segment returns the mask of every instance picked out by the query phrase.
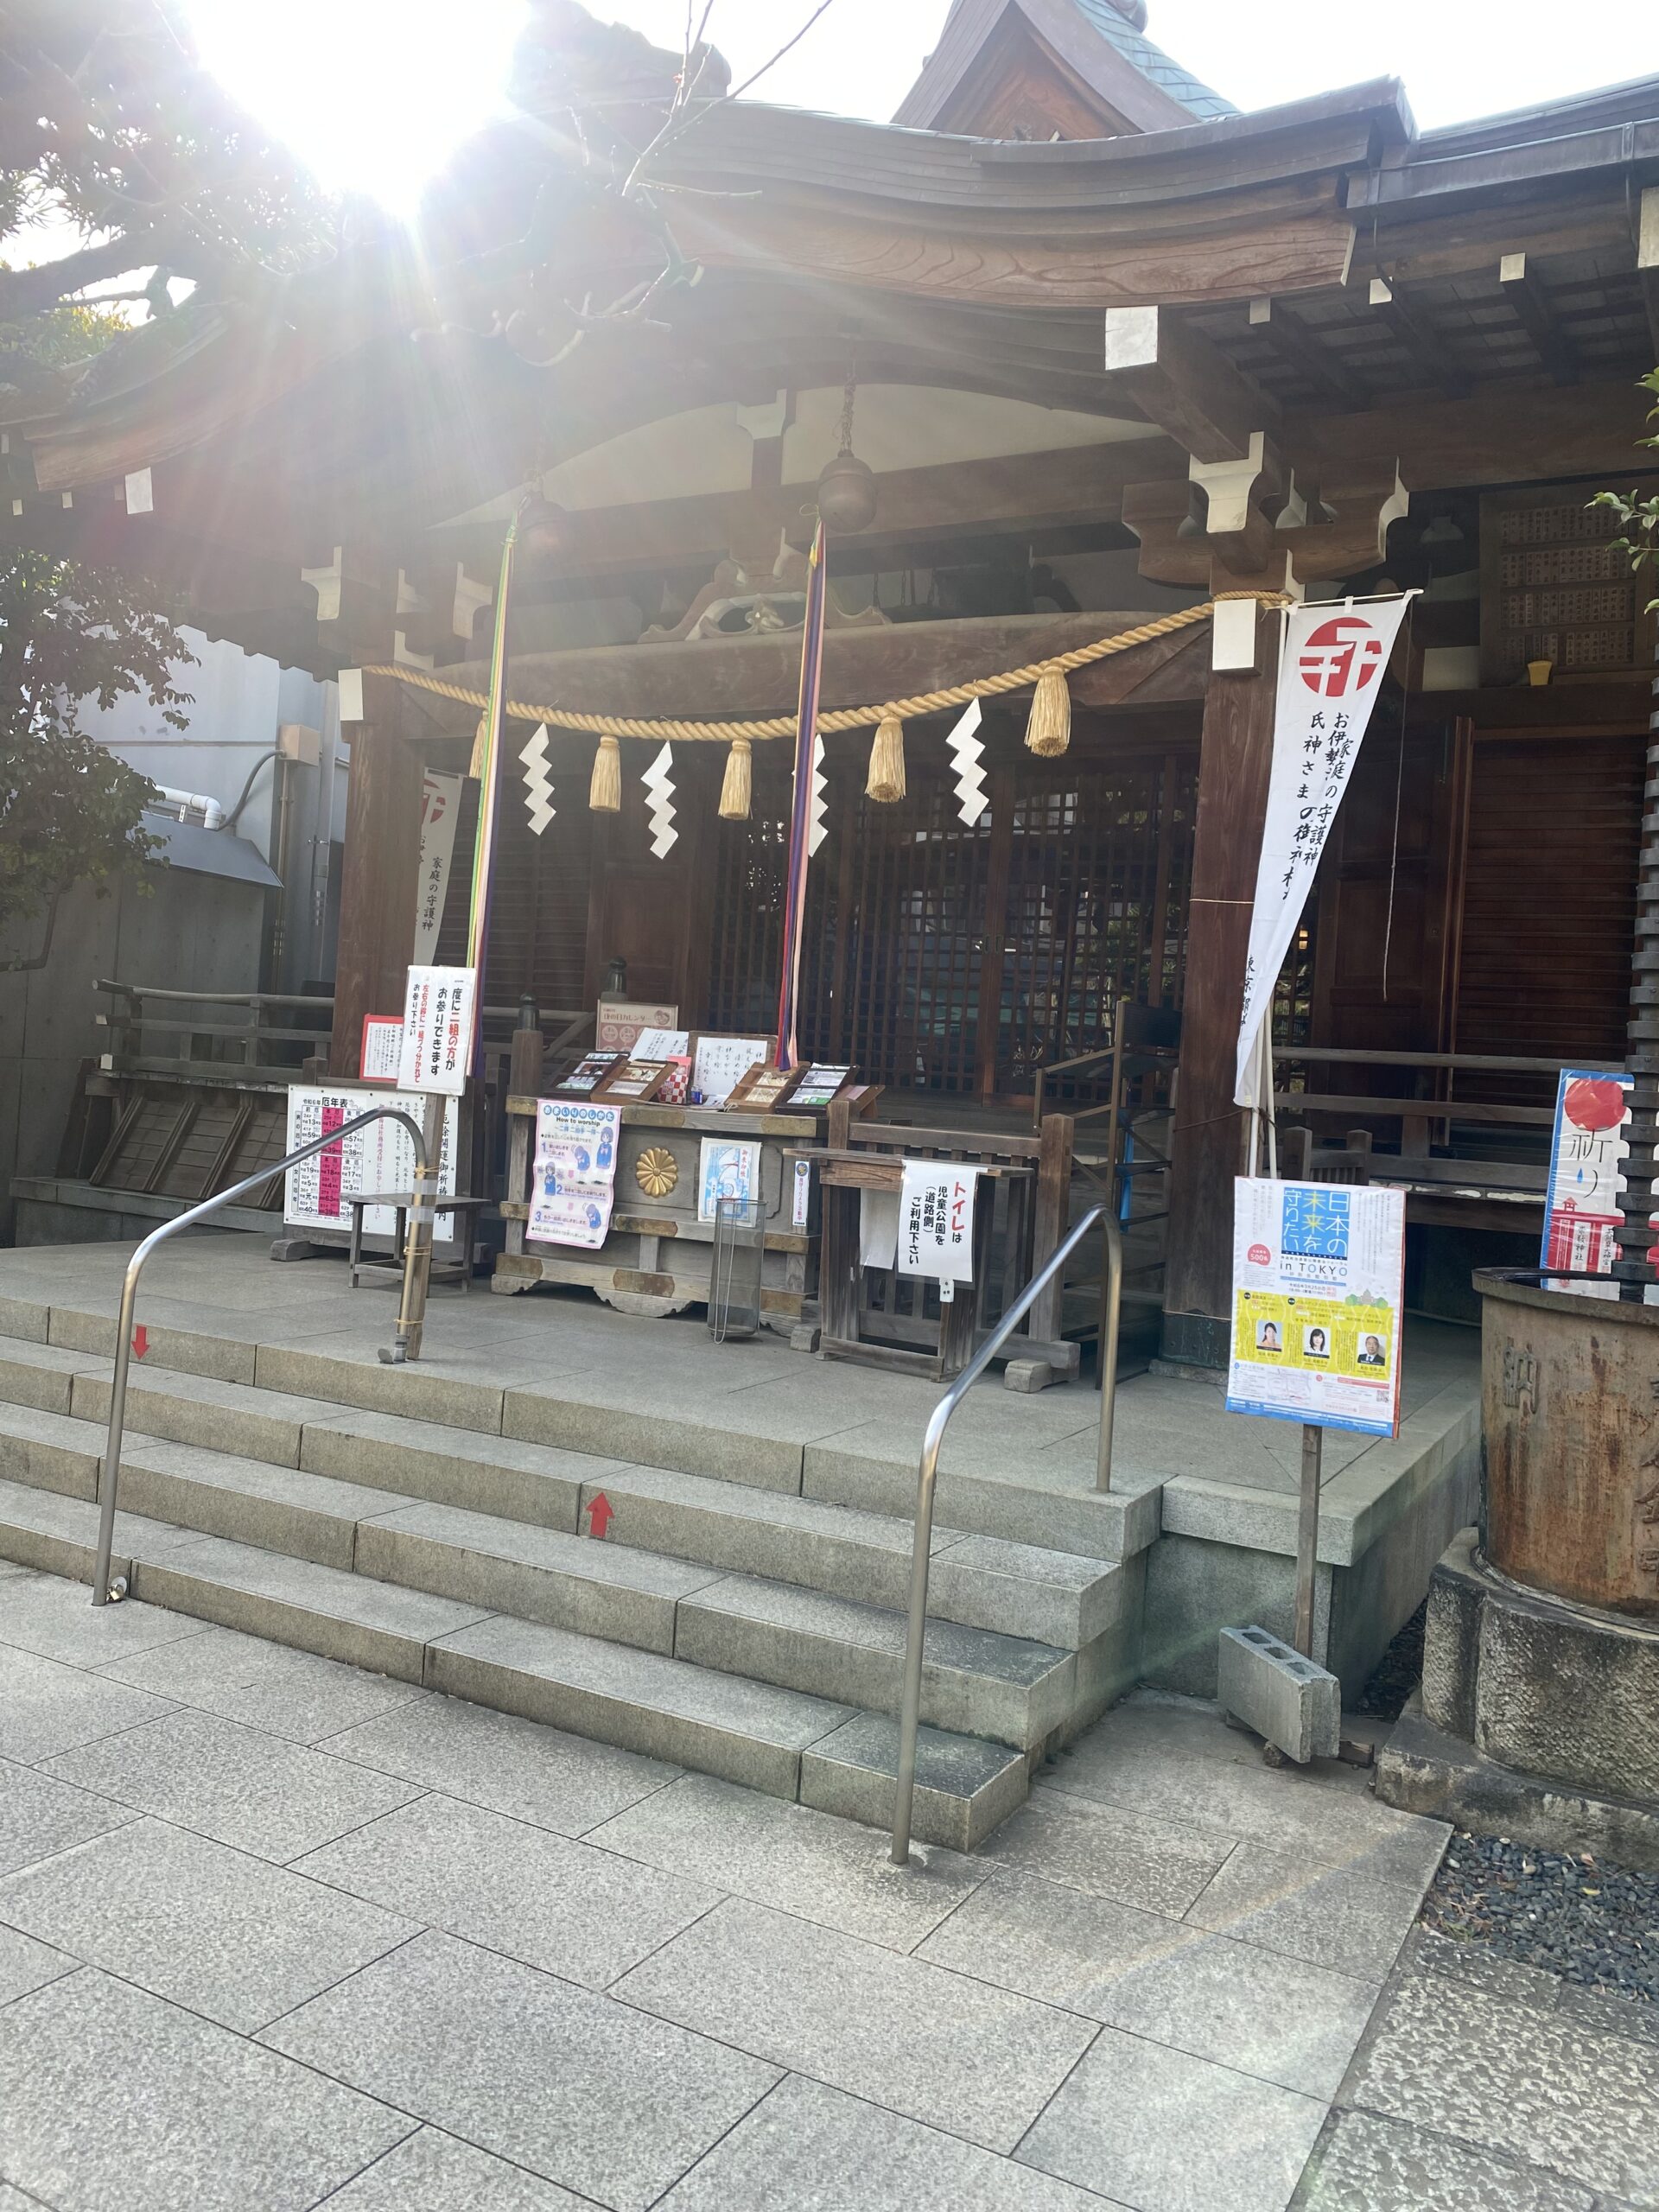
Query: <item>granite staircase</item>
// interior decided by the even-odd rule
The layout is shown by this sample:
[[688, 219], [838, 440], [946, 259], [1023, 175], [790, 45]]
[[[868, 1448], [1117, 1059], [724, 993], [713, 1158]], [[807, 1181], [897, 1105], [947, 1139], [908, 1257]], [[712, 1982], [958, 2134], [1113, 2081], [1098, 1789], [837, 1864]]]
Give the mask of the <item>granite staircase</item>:
[[[914, 1466], [850, 1459], [817, 1471], [818, 1496], [803, 1495], [802, 1460], [706, 1424], [661, 1423], [652, 1450], [683, 1465], [640, 1464], [639, 1423], [540, 1393], [233, 1339], [160, 1329], [130, 1373], [115, 1551], [132, 1596], [880, 1826], [891, 1817]], [[943, 1481], [931, 1573], [915, 1830], [923, 1838], [971, 1848], [1024, 1799], [1033, 1767], [1120, 1694], [1135, 1675], [1146, 1545], [1156, 1532], [1157, 1497], [1053, 1500], [1040, 1545], [1008, 1532], [1030, 1522], [1014, 1484], [967, 1474]], [[0, 1556], [83, 1580], [91, 1575], [114, 1333], [107, 1316], [13, 1300], [0, 1301]]]

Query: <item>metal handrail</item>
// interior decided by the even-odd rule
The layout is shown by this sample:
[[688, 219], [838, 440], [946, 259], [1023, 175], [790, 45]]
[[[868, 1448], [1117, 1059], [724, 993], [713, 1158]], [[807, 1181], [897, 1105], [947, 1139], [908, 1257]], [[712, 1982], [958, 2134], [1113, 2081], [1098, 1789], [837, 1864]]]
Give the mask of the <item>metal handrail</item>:
[[946, 1427], [969, 1389], [978, 1380], [1035, 1301], [1096, 1224], [1104, 1230], [1106, 1250], [1101, 1281], [1101, 1308], [1097, 1383], [1101, 1395], [1096, 1489], [1109, 1491], [1123, 1265], [1122, 1242], [1114, 1208], [1100, 1204], [1086, 1212], [1021, 1293], [937, 1405], [927, 1425], [919, 1462], [891, 1856], [896, 1866], [909, 1864], [934, 1502], [939, 1458]]
[[381, 1357], [398, 1364], [417, 1355], [421, 1315], [417, 1309], [418, 1253], [423, 1245], [429, 1254], [429, 1240], [418, 1234], [417, 1224], [433, 1217], [436, 1194], [425, 1190], [429, 1177], [427, 1146], [422, 1127], [404, 1109], [381, 1105], [362, 1114], [162, 1224], [140, 1242], [131, 1255], [124, 1274], [118, 1314], [110, 1414], [99, 1491], [100, 1514], [92, 1599], [96, 1607], [126, 1595], [126, 1578], [118, 1576], [112, 1589], [110, 1575], [128, 1378], [138, 1281], [145, 1262], [159, 1244], [241, 1196], [381, 1118], [397, 1119], [410, 1133], [416, 1154], [415, 1186], [395, 1346]]

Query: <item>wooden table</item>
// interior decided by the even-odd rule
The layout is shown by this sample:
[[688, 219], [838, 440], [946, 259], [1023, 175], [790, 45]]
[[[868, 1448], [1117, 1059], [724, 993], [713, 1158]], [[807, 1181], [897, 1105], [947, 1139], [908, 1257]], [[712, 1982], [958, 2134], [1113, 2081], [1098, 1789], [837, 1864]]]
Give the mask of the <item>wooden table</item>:
[[[401, 1280], [407, 1215], [416, 1200], [410, 1192], [367, 1193], [348, 1196], [352, 1217], [349, 1251], [350, 1287], [357, 1288], [364, 1276], [395, 1281]], [[482, 1196], [442, 1196], [435, 1204], [435, 1213], [454, 1213], [462, 1216], [461, 1253], [458, 1258], [432, 1260], [431, 1280], [459, 1280], [464, 1294], [470, 1290], [473, 1260], [473, 1238], [467, 1230], [467, 1217], [474, 1217], [492, 1202]], [[377, 1205], [395, 1209], [396, 1219], [391, 1262], [363, 1259], [362, 1253], [365, 1210]]]

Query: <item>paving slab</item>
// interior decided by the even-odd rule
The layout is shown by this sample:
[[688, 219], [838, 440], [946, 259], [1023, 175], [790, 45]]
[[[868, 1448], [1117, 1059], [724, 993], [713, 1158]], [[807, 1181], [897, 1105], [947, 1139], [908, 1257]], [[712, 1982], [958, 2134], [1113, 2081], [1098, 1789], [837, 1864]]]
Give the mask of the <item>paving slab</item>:
[[0, 1921], [225, 2025], [249, 2033], [416, 1934], [416, 1925], [366, 1903], [162, 1821], [142, 1819], [0, 1881]]
[[444, 1696], [432, 1696], [407, 1709], [349, 1728], [322, 1745], [329, 1754], [567, 1835], [582, 1835], [678, 1778], [683, 1769], [510, 1715]]
[[1205, 1759], [1200, 1765], [1183, 1756], [1179, 1745], [1141, 1745], [1090, 1733], [1054, 1769], [1054, 1784], [1067, 1794], [1225, 1834], [1273, 1849], [1358, 1868], [1381, 1879], [1427, 1885], [1439, 1864], [1450, 1830], [1446, 1823], [1398, 1811], [1325, 1773], [1306, 1774], [1288, 1766], [1274, 1770]]
[[294, 1859], [409, 1800], [416, 1792], [388, 1777], [200, 1712], [177, 1708], [167, 1716], [54, 1758], [46, 1769], [54, 1778], [97, 1789], [122, 1802], [278, 1864]]
[[1396, 2121], [1365, 2113], [1332, 2112], [1292, 2202], [1297, 2212], [1597, 2212], [1590, 2190]]
[[1325, 2102], [1108, 2027], [1074, 2070], [1019, 2147], [1019, 2159], [1147, 2212], [1282, 2212], [1323, 2123]]
[[[90, 1497], [71, 1497], [0, 1478], [0, 1539], [10, 1563], [89, 1585], [94, 1568], [99, 1516]], [[124, 1511], [117, 1511], [112, 1535], [112, 1571], [130, 1574], [132, 1555], [137, 1548], [156, 1556], [162, 1549], [193, 1541], [189, 1532]]]
[[429, 2126], [423, 2126], [385, 2154], [328, 2201], [328, 2212], [591, 2212], [591, 2200], [579, 2198], [550, 2183]]
[[779, 2078], [776, 2068], [490, 1952], [441, 1935], [426, 1935], [264, 2031], [264, 2042], [617, 2212], [641, 2212], [745, 2114]]
[[1414, 1921], [1422, 1886], [1382, 1882], [1359, 1867], [1326, 1867], [1308, 1860], [1242, 1843], [1187, 1914], [1192, 1922], [1244, 1942], [1379, 1984], [1386, 1976]]
[[616, 1994], [633, 2005], [994, 2150], [1010, 2151], [1093, 2037], [1090, 2024], [988, 1985], [965, 1986], [960, 1978], [908, 1957], [742, 1900], [732, 1900], [702, 1919], [616, 1986]]
[[10, 1646], [0, 1645], [0, 1758], [29, 1764], [108, 1738], [174, 1711], [168, 1700]]
[[[923, 1841], [962, 1852], [973, 1851], [1025, 1798], [1028, 1779], [1027, 1754], [996, 1743], [923, 1726], [918, 1731], [915, 1783], [912, 1808], [912, 1834]], [[803, 1802], [868, 1827], [891, 1831], [894, 1815], [899, 1724], [887, 1713], [858, 1713], [806, 1748], [801, 1758], [800, 1795]]]
[[1180, 1918], [1206, 1889], [1233, 1849], [1230, 1839], [1112, 1807], [1076, 1800], [1050, 1788], [1038, 1787], [1027, 1803], [1002, 1825], [988, 1846], [988, 1855], [1004, 1865], [1034, 1872], [1089, 1893]]
[[313, 1743], [423, 1698], [414, 1685], [231, 1630], [195, 1624], [196, 1634], [101, 1669], [105, 1676], [296, 1741]]
[[[322, 1402], [270, 1390], [250, 1391], [245, 1383], [130, 1363], [124, 1418], [126, 1429], [133, 1433], [250, 1457], [290, 1468], [298, 1465], [301, 1434], [306, 1421], [322, 1417], [328, 1410]], [[73, 1385], [72, 1412], [80, 1419], [107, 1425], [111, 1392], [111, 1372], [105, 1363], [89, 1369], [84, 1362]]]
[[31, 1864], [134, 1819], [133, 1812], [105, 1798], [42, 1776], [30, 1768], [0, 1758], [0, 1876]]
[[661, 2212], [1112, 2212], [1100, 2197], [817, 2082], [791, 2075], [784, 2081], [663, 2200]]
[[77, 1374], [97, 1363], [92, 1357], [31, 1340], [0, 1335], [0, 1401], [62, 1415], [71, 1413], [73, 1380]]
[[409, 1502], [380, 1491], [191, 1444], [139, 1439], [123, 1452], [123, 1493], [134, 1510], [233, 1542], [349, 1572], [353, 1567], [359, 1522]]
[[[146, 1369], [175, 1369], [232, 1382], [251, 1383], [255, 1377], [255, 1344], [223, 1332], [234, 1310], [157, 1295], [148, 1284], [140, 1314], [147, 1332]], [[118, 1292], [118, 1269], [113, 1273], [107, 1314], [53, 1303], [47, 1341], [53, 1345], [112, 1358], [115, 1351], [115, 1307]]]
[[411, 2130], [410, 2119], [176, 2006], [94, 1970], [67, 1976], [0, 2010], [0, 2165], [21, 2188], [54, 2206], [97, 2207], [104, 2212], [305, 2212]]
[[931, 1962], [1102, 2021], [1118, 1980], [1134, 1968], [1179, 1954], [1204, 1938], [1179, 1920], [1077, 1890], [1034, 1874], [993, 1867], [980, 1887], [917, 1948], [917, 1955]]
[[721, 1891], [705, 1879], [682, 1877], [450, 1798], [430, 1794], [296, 1861], [297, 1872], [590, 1988], [603, 1988], [721, 1901]]
[[1659, 2203], [1659, 2076], [1651, 2050], [1576, 2018], [1491, 1995], [1446, 1976], [1408, 1975], [1395, 1983], [1343, 2094], [1343, 2103], [1453, 2137], [1464, 2144], [1531, 2164], [1647, 2212]]
[[36, 1573], [10, 1582], [0, 1606], [0, 1642], [76, 1667], [93, 1669], [200, 1635], [200, 1624], [153, 1606], [132, 1601], [94, 1608], [88, 1586], [53, 1575]]
[[986, 1878], [982, 1864], [941, 1847], [928, 1848], [909, 1871], [892, 1866], [887, 1835], [801, 1805], [783, 1802], [708, 1777], [689, 1776], [589, 1833], [588, 1840], [669, 1872], [691, 1869], [726, 1891], [901, 1952], [911, 1950]]
[[70, 1972], [82, 1963], [79, 1959], [8, 1925], [0, 1925], [0, 2006]]

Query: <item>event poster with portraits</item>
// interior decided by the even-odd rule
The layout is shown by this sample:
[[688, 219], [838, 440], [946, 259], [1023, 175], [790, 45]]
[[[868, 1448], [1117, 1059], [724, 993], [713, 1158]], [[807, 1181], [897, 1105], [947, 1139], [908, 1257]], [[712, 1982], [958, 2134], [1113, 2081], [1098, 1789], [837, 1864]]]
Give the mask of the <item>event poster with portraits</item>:
[[1388, 1437], [1397, 1435], [1400, 1418], [1400, 1341], [1403, 1302], [1405, 1194], [1393, 1187], [1286, 1182], [1265, 1178], [1238, 1178], [1236, 1184], [1232, 1333], [1226, 1403], [1228, 1410]]

